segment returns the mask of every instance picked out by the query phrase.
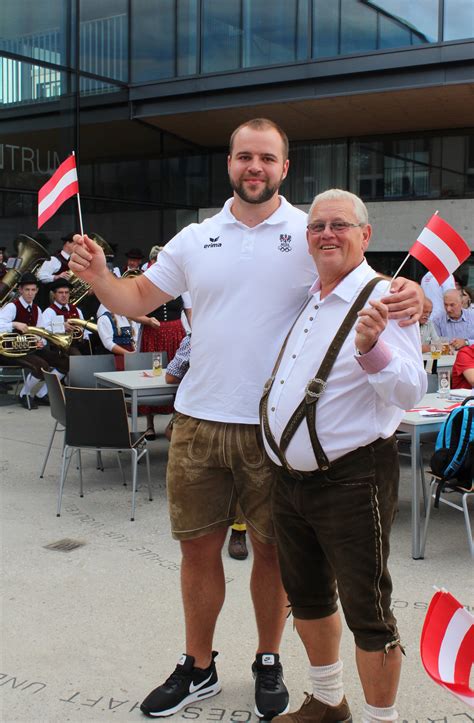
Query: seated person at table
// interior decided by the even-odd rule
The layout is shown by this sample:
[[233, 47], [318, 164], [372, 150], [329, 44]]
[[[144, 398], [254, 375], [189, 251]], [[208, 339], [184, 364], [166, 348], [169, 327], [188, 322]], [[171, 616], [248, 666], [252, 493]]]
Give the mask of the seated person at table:
[[474, 388], [474, 345], [470, 345], [464, 347], [458, 351], [452, 371], [452, 379], [451, 388], [456, 389], [460, 389], [464, 388], [469, 389]]
[[136, 341], [139, 329], [139, 324], [127, 317], [109, 312], [103, 304], [101, 304], [98, 311], [98, 334], [103, 345], [106, 349], [114, 354], [116, 371], [124, 371], [124, 355], [136, 352]]
[[420, 334], [423, 353], [430, 351], [431, 343], [439, 340], [439, 336], [432, 321], [429, 319], [433, 309], [433, 302], [426, 296], [423, 303], [423, 311], [420, 320]]
[[444, 297], [445, 312], [433, 318], [434, 325], [439, 336], [444, 337], [448, 339], [451, 347], [457, 350], [470, 345], [474, 344], [474, 312], [469, 309], [463, 309], [462, 304], [462, 298], [459, 290], [456, 289], [445, 292]]

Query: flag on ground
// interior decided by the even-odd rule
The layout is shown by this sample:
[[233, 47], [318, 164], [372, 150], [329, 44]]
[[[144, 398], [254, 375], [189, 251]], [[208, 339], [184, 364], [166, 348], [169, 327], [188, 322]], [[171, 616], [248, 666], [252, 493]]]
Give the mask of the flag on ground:
[[75, 156], [71, 155], [60, 165], [48, 182], [41, 187], [38, 193], [38, 230], [58, 210], [62, 203], [72, 196], [79, 193], [79, 189], [76, 165]]
[[459, 603], [449, 592], [439, 591], [434, 595], [427, 612], [421, 636], [420, 649], [423, 664], [427, 672], [434, 681], [448, 690], [463, 702], [474, 708], [474, 692], [469, 685], [471, 668], [474, 664], [474, 616]]
[[434, 214], [430, 219], [411, 248], [409, 254], [426, 266], [436, 279], [440, 285], [469, 257], [471, 252], [466, 242], [451, 226], [438, 215]]

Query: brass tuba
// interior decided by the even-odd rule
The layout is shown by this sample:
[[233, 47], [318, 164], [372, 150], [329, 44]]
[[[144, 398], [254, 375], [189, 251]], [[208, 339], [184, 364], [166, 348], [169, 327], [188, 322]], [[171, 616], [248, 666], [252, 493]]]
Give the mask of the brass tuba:
[[19, 334], [15, 332], [8, 332], [0, 333], [0, 355], [7, 356], [24, 356], [37, 350], [37, 337], [43, 338], [52, 344], [58, 347], [62, 352], [67, 352], [73, 340], [73, 334], [56, 334], [42, 328], [32, 326], [27, 328], [26, 334]]
[[17, 287], [23, 274], [28, 272], [33, 273], [41, 261], [50, 259], [51, 257], [48, 251], [42, 247], [39, 243], [30, 237], [24, 234], [20, 234], [14, 241], [14, 246], [20, 263], [17, 268], [8, 269], [0, 283], [0, 306], [1, 306], [15, 299]]
[[91, 320], [93, 319], [86, 320], [78, 318], [71, 318], [67, 320], [69, 324], [75, 328], [72, 333], [74, 341], [79, 341], [83, 336], [85, 330], [89, 331], [93, 333], [97, 333], [98, 329], [98, 325]]
[[[70, 303], [76, 305], [88, 294], [91, 287], [90, 283], [84, 281], [77, 276], [69, 269], [67, 279], [71, 285], [70, 298]], [[107, 242], [99, 235], [95, 233], [92, 233], [88, 236], [99, 245], [107, 256], [113, 256], [114, 252]]]
[[143, 274], [143, 272], [141, 269], [137, 268], [138, 269], [128, 269], [122, 274], [121, 278], [131, 278], [139, 276]]

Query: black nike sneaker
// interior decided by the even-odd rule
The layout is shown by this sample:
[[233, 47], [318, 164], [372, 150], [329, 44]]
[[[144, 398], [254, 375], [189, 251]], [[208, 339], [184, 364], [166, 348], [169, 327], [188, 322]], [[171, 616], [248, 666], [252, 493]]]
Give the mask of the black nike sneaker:
[[272, 653], [262, 653], [256, 655], [255, 661], [252, 665], [252, 671], [255, 681], [255, 713], [260, 719], [270, 720], [276, 716], [285, 713], [289, 710], [289, 695], [283, 679], [283, 670], [279, 660], [279, 655]]
[[219, 654], [213, 650], [211, 664], [207, 669], [194, 668], [194, 657], [183, 653], [173, 673], [163, 684], [153, 690], [145, 699], [139, 708], [146, 715], [152, 717], [164, 717], [172, 715], [182, 708], [189, 704], [218, 694], [221, 689], [218, 679], [214, 659]]

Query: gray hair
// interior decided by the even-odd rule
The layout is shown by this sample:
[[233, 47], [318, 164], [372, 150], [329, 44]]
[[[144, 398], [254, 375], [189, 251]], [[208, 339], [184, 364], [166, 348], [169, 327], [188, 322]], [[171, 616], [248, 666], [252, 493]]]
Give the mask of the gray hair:
[[156, 259], [159, 253], [163, 250], [164, 246], [154, 245], [151, 249], [149, 255], [149, 261], [156, 260]]
[[345, 190], [333, 188], [316, 195], [312, 203], [308, 212], [308, 218], [311, 218], [315, 206], [319, 203], [324, 201], [337, 200], [350, 201], [353, 206], [355, 214], [359, 222], [364, 225], [368, 224], [368, 212], [366, 207], [362, 200], [357, 195]]
[[443, 300], [449, 295], [453, 293], [457, 294], [460, 300], [462, 301], [462, 291], [458, 289], [454, 288], [448, 290], [443, 293]]

